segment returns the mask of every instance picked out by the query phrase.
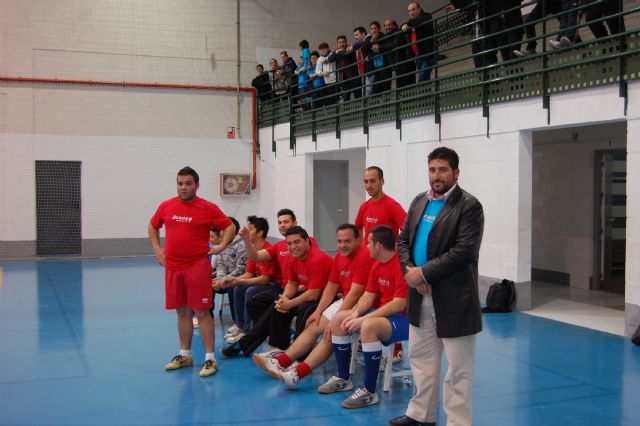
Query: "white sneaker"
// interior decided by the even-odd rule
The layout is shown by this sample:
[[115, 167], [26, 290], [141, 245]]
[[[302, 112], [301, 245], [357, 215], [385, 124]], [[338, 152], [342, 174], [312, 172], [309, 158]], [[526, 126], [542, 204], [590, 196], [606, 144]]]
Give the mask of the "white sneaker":
[[242, 330], [235, 324], [228, 329], [224, 335], [224, 337], [225, 339], [237, 334]]
[[225, 340], [228, 344], [232, 345], [238, 342], [241, 338], [245, 336], [245, 333], [241, 331], [237, 334], [234, 335], [227, 338], [225, 338]]
[[253, 354], [253, 360], [256, 365], [272, 377], [278, 379], [280, 376], [276, 373], [282, 372], [285, 370], [279, 363], [275, 357], [263, 356], [260, 354]]
[[281, 353], [285, 352], [284, 351], [280, 349], [275, 347], [272, 347], [267, 351], [256, 354], [258, 355], [266, 357], [275, 357]]
[[548, 43], [551, 48], [556, 50], [562, 48], [562, 43], [561, 45], [560, 41], [551, 39], [551, 40], [548, 41]]
[[290, 368], [283, 371], [277, 371], [276, 376], [288, 389], [295, 389], [300, 381], [296, 368]]

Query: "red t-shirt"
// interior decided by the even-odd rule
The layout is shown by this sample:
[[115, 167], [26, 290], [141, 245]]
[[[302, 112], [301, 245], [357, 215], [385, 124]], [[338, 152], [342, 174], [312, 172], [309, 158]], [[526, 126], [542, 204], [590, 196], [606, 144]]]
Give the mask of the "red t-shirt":
[[282, 240], [269, 247], [265, 247], [265, 248], [271, 257], [272, 260], [276, 258], [280, 268], [282, 278], [281, 284], [284, 289], [288, 280], [289, 262], [292, 257], [289, 252], [286, 240]]
[[377, 308], [382, 306], [389, 302], [395, 298], [407, 298], [408, 294], [408, 287], [404, 277], [398, 255], [394, 254], [392, 258], [385, 263], [379, 261], [375, 261], [370, 272], [366, 290], [366, 292], [374, 293], [378, 296], [375, 301], [373, 307]]
[[304, 286], [307, 290], [314, 289], [321, 289], [325, 287], [332, 267], [333, 259], [325, 252], [318, 248], [316, 244], [312, 244], [305, 259], [300, 259], [292, 256], [289, 263], [288, 280], [297, 282], [299, 286]]
[[375, 201], [371, 198], [363, 203], [360, 207], [357, 215], [355, 219], [355, 225], [360, 229], [364, 228], [364, 232], [362, 238], [363, 246], [367, 244], [369, 231], [376, 226], [381, 225], [387, 225], [392, 228], [395, 235], [398, 235], [400, 229], [404, 224], [406, 213], [402, 206], [392, 198], [385, 194], [380, 200]]
[[[272, 259], [268, 261], [261, 261], [255, 262], [250, 259], [248, 259], [246, 268], [246, 272], [252, 273], [257, 276], [261, 276], [266, 275], [270, 276], [270, 281], [279, 283], [282, 287], [282, 275], [279, 264], [278, 259], [274, 256], [272, 256]], [[265, 241], [263, 245], [262, 249], [268, 249], [272, 247], [272, 245]]]
[[415, 57], [417, 57], [419, 56], [417, 44], [417, 35], [415, 29], [412, 29], [411, 32], [411, 37], [410, 35], [412, 45], [411, 46], [412, 51]]
[[344, 257], [339, 251], [335, 256], [332, 269], [330, 274], [329, 281], [340, 284], [340, 288], [339, 292], [346, 297], [351, 288], [352, 282], [365, 286], [367, 285], [369, 273], [374, 262], [370, 255], [369, 251], [365, 246], [360, 246], [354, 255], [350, 257]]
[[179, 270], [184, 269], [209, 253], [209, 232], [211, 226], [221, 230], [232, 224], [228, 217], [223, 213], [217, 205], [201, 198], [196, 196], [192, 202], [186, 203], [176, 196], [161, 203], [149, 223], [156, 229], [160, 229], [164, 224], [166, 231], [166, 236], [164, 253], [165, 257], [165, 267], [171, 270]]

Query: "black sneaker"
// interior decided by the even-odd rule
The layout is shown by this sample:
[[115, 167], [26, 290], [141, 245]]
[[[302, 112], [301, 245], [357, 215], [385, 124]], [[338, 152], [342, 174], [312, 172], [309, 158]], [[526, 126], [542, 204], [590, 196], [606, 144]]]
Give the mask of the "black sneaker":
[[228, 358], [232, 358], [238, 356], [242, 350], [239, 344], [235, 343], [236, 344], [229, 345], [221, 349], [221, 353], [224, 357]]

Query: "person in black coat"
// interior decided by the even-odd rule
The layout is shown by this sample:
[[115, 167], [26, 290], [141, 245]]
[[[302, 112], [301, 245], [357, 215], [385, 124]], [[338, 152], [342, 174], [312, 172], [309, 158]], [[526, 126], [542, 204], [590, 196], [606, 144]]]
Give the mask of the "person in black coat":
[[412, 54], [408, 45], [406, 34], [398, 28], [396, 21], [392, 19], [387, 19], [384, 23], [384, 27], [386, 34], [385, 38], [380, 39], [378, 43], [380, 51], [384, 53], [386, 63], [393, 65], [393, 69], [396, 77], [396, 87], [401, 88], [415, 83], [415, 62], [412, 58]]
[[258, 98], [260, 102], [264, 102], [270, 100], [272, 97], [272, 88], [270, 82], [270, 78], [268, 73], [264, 71], [264, 67], [261, 63], [256, 66], [257, 75], [252, 81], [251, 85], [256, 89]]
[[435, 64], [435, 55], [433, 55], [436, 49], [435, 45], [434, 28], [433, 20], [431, 15], [423, 10], [419, 3], [414, 2], [409, 4], [408, 8], [409, 20], [401, 26], [402, 31], [406, 33], [408, 42], [412, 43], [410, 48], [415, 58], [417, 70], [418, 82], [425, 81], [430, 79], [431, 69]]
[[473, 372], [476, 334], [483, 330], [478, 290], [478, 261], [484, 223], [483, 209], [479, 201], [457, 185], [459, 173], [457, 152], [441, 146], [430, 153], [428, 159], [429, 182], [431, 189], [418, 195], [411, 204], [403, 227], [398, 238], [398, 251], [409, 289], [408, 314], [410, 324], [409, 355], [417, 392], [411, 400], [404, 416], [390, 420], [390, 424], [401, 425], [436, 424], [441, 355], [443, 348], [449, 364], [444, 381], [443, 406], [447, 416], [447, 424], [471, 425], [472, 421], [471, 405]]

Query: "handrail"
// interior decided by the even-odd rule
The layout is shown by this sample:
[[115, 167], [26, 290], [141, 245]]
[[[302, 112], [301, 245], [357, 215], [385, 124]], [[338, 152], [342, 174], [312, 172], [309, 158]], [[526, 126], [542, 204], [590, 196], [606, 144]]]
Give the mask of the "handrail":
[[[486, 89], [505, 82], [542, 76], [543, 107], [548, 109], [549, 74], [611, 61], [617, 61], [616, 83], [620, 84], [620, 95], [627, 101], [626, 79], [630, 78], [625, 71], [628, 59], [640, 55], [637, 45], [640, 38], [640, 30], [634, 29], [596, 39], [584, 41], [556, 50], [547, 50], [544, 43], [542, 52], [522, 58], [516, 58], [473, 69], [467, 69], [444, 75], [439, 71], [456, 64], [489, 54], [494, 56], [502, 49], [516, 49], [530, 41], [546, 40], [566, 32], [577, 31], [584, 27], [617, 19], [623, 22], [625, 17], [640, 12], [640, 6], [572, 25], [553, 31], [546, 31], [547, 21], [559, 18], [566, 14], [582, 12], [601, 3], [599, 0], [553, 14], [544, 11], [541, 18], [506, 29], [443, 47], [437, 46], [434, 52], [429, 52], [421, 57], [433, 57], [469, 46], [474, 43], [485, 45], [488, 40], [515, 30], [525, 31], [527, 27], [542, 24], [544, 31], [536, 36], [498, 45], [475, 53], [459, 55], [435, 62], [429, 69], [435, 74], [433, 79], [383, 91], [378, 91], [371, 97], [364, 96], [351, 100], [345, 100], [323, 108], [307, 110], [312, 114], [294, 112], [293, 108], [296, 100], [308, 108], [315, 102], [336, 99], [342, 92], [317, 96], [324, 88], [308, 90], [295, 96], [289, 95], [261, 105], [261, 111], [269, 114], [262, 123], [273, 126], [283, 119], [289, 119], [292, 137], [292, 147], [295, 147], [295, 131], [310, 125], [313, 139], [320, 123], [335, 121], [335, 129], [337, 136], [342, 126], [340, 118], [346, 116], [351, 118], [360, 113], [363, 130], [367, 134], [371, 111], [392, 110], [395, 117], [396, 127], [400, 128], [401, 118], [400, 106], [412, 101], [425, 100], [432, 103], [436, 123], [440, 123], [440, 115], [443, 100], [448, 100], [447, 96], [459, 92], [481, 89], [482, 95], [483, 115], [488, 116], [488, 104], [495, 102]], [[461, 29], [472, 29], [504, 14], [537, 2], [533, 1], [461, 25], [433, 35], [417, 42], [435, 38], [434, 43], [438, 44], [438, 38], [449, 33], [459, 33]], [[374, 85], [387, 84], [404, 76], [414, 75], [419, 71], [412, 71], [402, 74], [391, 75], [391, 70], [397, 71], [400, 65], [416, 61], [414, 56], [408, 56], [405, 61], [392, 63], [380, 68], [375, 68], [375, 72], [386, 70], [387, 76], [375, 81]], [[600, 44], [609, 46], [617, 41], [616, 52], [591, 53], [585, 58], [571, 58], [549, 65], [550, 61], [579, 52]], [[476, 9], [477, 5], [470, 6], [433, 19], [432, 23], [436, 28], [438, 19], [448, 19], [454, 14], [468, 13]], [[385, 57], [403, 49], [411, 49], [411, 42], [377, 54]], [[452, 82], [465, 77], [473, 77], [472, 81], [460, 86], [450, 87]], [[380, 43], [398, 35], [394, 33], [376, 41]], [[359, 74], [340, 83], [364, 78]], [[303, 98], [311, 93], [316, 95], [311, 101]], [[630, 40], [635, 42], [635, 48], [627, 48]], [[364, 60], [348, 66], [355, 67]], [[636, 71], [633, 78], [640, 78]], [[542, 66], [536, 64], [541, 60]]]

